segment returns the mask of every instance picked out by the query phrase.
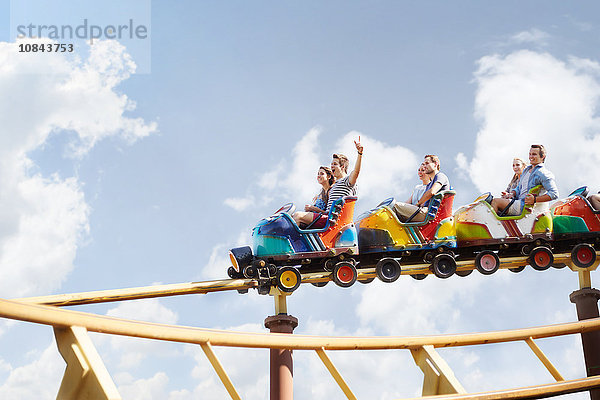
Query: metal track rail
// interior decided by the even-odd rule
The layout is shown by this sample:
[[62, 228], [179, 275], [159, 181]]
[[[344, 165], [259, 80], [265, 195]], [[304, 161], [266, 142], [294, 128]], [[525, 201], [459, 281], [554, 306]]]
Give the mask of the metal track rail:
[[[72, 399], [80, 398], [82, 394], [95, 393], [93, 398], [104, 399], [121, 399], [114, 385], [86, 334], [86, 331], [174, 342], [196, 344], [201, 346], [232, 399], [241, 398], [211, 347], [216, 346], [247, 348], [310, 350], [315, 351], [348, 399], [357, 399], [350, 388], [333, 364], [325, 351], [344, 350], [409, 349], [418, 366], [424, 371], [423, 395], [433, 399], [463, 400], [522, 399], [542, 398], [600, 388], [600, 376], [565, 381], [557, 372], [553, 375], [558, 382], [530, 387], [503, 390], [483, 393], [467, 394], [446, 364], [434, 348], [477, 345], [518, 341], [526, 341], [551, 373], [553, 367], [535, 344], [534, 339], [589, 332], [600, 329], [600, 318], [571, 323], [495, 332], [415, 337], [333, 337], [297, 335], [270, 333], [248, 333], [175, 326], [109, 317], [48, 306], [0, 299], [0, 317], [53, 326], [61, 354], [67, 363], [67, 368], [61, 385], [59, 398]], [[441, 396], [426, 396], [447, 393]]]
[[160, 340], [198, 344], [209, 342], [215, 346], [262, 348], [277, 348], [299, 350], [366, 350], [389, 349], [414, 349], [429, 345], [437, 348], [475, 345], [544, 338], [592, 331], [600, 329], [600, 318], [568, 323], [530, 328], [494, 332], [414, 337], [336, 337], [259, 333], [247, 333], [160, 324], [123, 319], [35, 304], [27, 304], [17, 301], [0, 299], [0, 317], [60, 327], [79, 326], [85, 328], [89, 331]]
[[[509, 399], [513, 400], [536, 399], [545, 398], [584, 391], [600, 387], [600, 376], [558, 382], [550, 384], [488, 392], [453, 395], [447, 395], [427, 396], [426, 400], [502, 400]], [[423, 399], [423, 397], [411, 399], [402, 399], [405, 400], [412, 400]]]
[[[69, 306], [151, 298], [206, 293], [235, 290], [242, 291], [258, 287], [258, 281], [254, 279], [227, 279], [221, 280], [160, 285], [86, 292], [14, 299], [19, 302], [58, 306]], [[595, 269], [600, 262], [600, 252], [598, 252], [598, 260], [593, 267], [583, 270], [579, 269], [572, 264], [570, 253], [554, 254], [554, 263], [567, 265], [571, 270], [579, 272], [583, 271], [588, 272]], [[518, 257], [508, 257], [500, 259], [500, 269], [507, 269], [528, 265], [528, 257], [524, 256]], [[314, 283], [327, 282], [331, 280], [331, 272], [302, 273], [302, 283]], [[402, 275], [432, 274], [429, 263], [402, 266]], [[375, 268], [365, 268], [358, 271], [358, 280], [365, 280], [377, 277]], [[457, 271], [466, 271], [475, 269], [474, 260], [457, 261]]]
[[150, 298], [195, 294], [203, 294], [211, 292], [216, 292], [232, 290], [245, 290], [251, 288], [257, 287], [257, 281], [250, 279], [229, 279], [221, 280], [159, 285], [140, 287], [117, 289], [54, 295], [14, 299], [25, 303], [40, 304], [58, 306], [68, 306], [110, 302]]

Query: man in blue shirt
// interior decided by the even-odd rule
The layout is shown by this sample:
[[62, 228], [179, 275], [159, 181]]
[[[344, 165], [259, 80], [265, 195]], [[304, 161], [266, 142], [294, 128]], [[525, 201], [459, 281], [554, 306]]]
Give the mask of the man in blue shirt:
[[[545, 202], [557, 199], [559, 195], [554, 176], [543, 164], [546, 157], [546, 151], [543, 145], [532, 145], [529, 152], [529, 158], [530, 164], [523, 172], [516, 188], [509, 193], [503, 193], [502, 198], [494, 198], [491, 203], [492, 206], [497, 213], [504, 213], [504, 215], [520, 215], [525, 205], [532, 205], [536, 203]], [[541, 184], [543, 188], [538, 195], [530, 194], [529, 189]]]

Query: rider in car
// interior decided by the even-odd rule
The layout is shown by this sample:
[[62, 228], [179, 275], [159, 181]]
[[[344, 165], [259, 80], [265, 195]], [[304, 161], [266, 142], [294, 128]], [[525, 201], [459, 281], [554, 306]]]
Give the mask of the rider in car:
[[[525, 205], [532, 205], [536, 203], [545, 202], [557, 199], [559, 195], [554, 175], [543, 165], [547, 154], [543, 145], [532, 145], [529, 152], [529, 160], [531, 165], [527, 166], [523, 172], [516, 188], [507, 194], [502, 198], [492, 198], [491, 205], [499, 216], [508, 215], [515, 216], [521, 214]], [[538, 185], [542, 185], [543, 189], [538, 195], [530, 194], [529, 190]]]
[[450, 190], [451, 186], [448, 178], [444, 173], [440, 172], [440, 159], [435, 155], [426, 155], [422, 164], [425, 173], [430, 179], [422, 196], [413, 204], [398, 202], [394, 205], [394, 210], [401, 221], [405, 222], [412, 216], [409, 222], [420, 222], [425, 220], [429, 201], [434, 195], [443, 190]]
[[299, 226], [312, 224], [309, 228], [319, 229], [325, 227], [330, 209], [333, 203], [337, 200], [343, 197], [356, 195], [356, 182], [360, 172], [363, 152], [364, 148], [360, 141], [360, 136], [358, 142], [354, 141], [358, 154], [354, 169], [349, 175], [347, 175], [349, 160], [344, 154], [333, 154], [331, 165], [331, 169], [335, 178], [335, 181], [329, 191], [328, 200], [325, 213], [303, 212], [299, 211], [294, 213], [293, 217]]

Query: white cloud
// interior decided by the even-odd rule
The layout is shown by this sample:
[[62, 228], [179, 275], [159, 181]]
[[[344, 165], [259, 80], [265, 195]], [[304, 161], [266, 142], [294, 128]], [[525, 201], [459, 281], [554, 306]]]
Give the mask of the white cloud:
[[30, 152], [41, 148], [50, 136], [68, 131], [71, 139], [69, 147], [71, 155], [81, 157], [100, 140], [113, 135], [132, 143], [156, 130], [156, 123], [145, 123], [141, 118], [131, 118], [123, 115], [136, 107], [126, 95], [117, 92], [116, 86], [134, 72], [135, 65], [123, 46], [114, 41], [96, 42], [91, 48], [89, 56], [85, 61], [59, 53], [36, 54], [32, 53], [18, 53], [17, 43], [0, 43], [0, 91], [12, 95], [0, 97], [0, 125], [4, 128], [0, 140], [0, 245], [0, 295], [7, 297], [46, 293], [56, 289], [72, 268], [77, 248], [88, 233], [88, 217], [91, 210], [85, 200], [80, 181], [73, 177], [62, 177], [56, 174], [45, 176], [36, 172], [36, 165], [29, 157]]
[[0, 363], [3, 370], [10, 369], [10, 374], [0, 387], [0, 398], [5, 399], [34, 400], [52, 399], [56, 398], [61, 381], [65, 366], [64, 360], [61, 357], [54, 342], [41, 353], [35, 352], [31, 355], [37, 359], [26, 365], [17, 367], [9, 366], [5, 363]]
[[169, 379], [164, 372], [158, 372], [150, 378], [146, 379], [134, 379], [130, 374], [120, 374], [116, 379], [119, 392], [123, 399], [140, 400], [162, 400], [167, 398], [167, 393], [166, 391]]
[[[408, 276], [404, 276], [392, 286], [378, 281], [371, 283], [362, 293], [362, 297], [356, 311], [362, 325], [372, 327], [383, 334], [396, 335], [413, 335], [455, 332], [460, 329], [460, 322], [463, 317], [461, 309], [472, 302], [479, 279], [461, 280], [457, 279], [443, 280], [430, 276], [426, 280], [417, 282]], [[435, 293], [435, 296], [431, 296], [424, 302], [422, 298], [422, 293]], [[455, 307], [459, 302], [463, 307]], [[406, 321], [412, 321], [408, 325]], [[383, 297], [386, 301], [382, 302]]]
[[228, 253], [230, 248], [245, 246], [251, 243], [251, 227], [246, 227], [240, 231], [236, 240], [232, 243], [225, 244], [221, 243], [214, 245], [211, 251], [208, 262], [201, 271], [200, 278], [206, 280], [224, 279], [227, 275], [227, 270], [231, 264]]
[[[229, 266], [231, 265], [228, 254], [229, 249], [227, 245], [223, 244], [218, 244], [213, 247], [210, 255], [209, 260], [207, 264], [203, 269], [201, 275], [202, 279], [223, 279]], [[236, 245], [231, 247], [237, 247]]]
[[[212, 348], [239, 394], [245, 399], [263, 399], [269, 388], [268, 376], [269, 372], [269, 350], [259, 349], [243, 349], [219, 347]], [[228, 394], [202, 349], [198, 346], [193, 348], [187, 348], [187, 353], [196, 361], [190, 375], [194, 382], [200, 382], [192, 389], [183, 389], [171, 393], [171, 400], [186, 398], [227, 398]], [[228, 327], [226, 330], [250, 332], [265, 332], [264, 328], [257, 324], [245, 324], [240, 326]]]
[[541, 45], [545, 45], [550, 36], [547, 32], [541, 30], [536, 28], [532, 28], [532, 29], [520, 32], [512, 36], [511, 39], [514, 43], [521, 44], [529, 43]]
[[317, 170], [323, 163], [319, 161], [319, 155], [317, 154], [319, 141], [318, 140], [321, 130], [320, 128], [313, 128], [295, 145], [292, 151], [292, 157], [291, 168], [284, 170], [285, 175], [280, 177], [282, 184], [282, 188], [287, 192], [292, 194], [293, 198], [306, 199], [312, 198], [316, 179]]
[[7, 296], [17, 296], [32, 293], [47, 292], [59, 286], [62, 280], [72, 268], [72, 264], [78, 245], [83, 235], [87, 234], [89, 209], [78, 183], [74, 178], [62, 180], [54, 174], [49, 180], [37, 175], [32, 177], [22, 176], [22, 180], [14, 186], [5, 187], [0, 190], [9, 196], [12, 207], [3, 210], [3, 214], [10, 212], [14, 213], [9, 219], [18, 218], [14, 226], [4, 230], [2, 237], [2, 250], [0, 254], [0, 292]]
[[[159, 299], [143, 299], [134, 301], [122, 302], [116, 307], [109, 310], [106, 315], [113, 317], [138, 320], [173, 325], [177, 323], [178, 317], [177, 313], [166, 307], [160, 303]], [[162, 349], [171, 347], [161, 342], [155, 341], [141, 340], [134, 338], [119, 336], [110, 337], [111, 350], [118, 359], [118, 367], [126, 369], [138, 366], [151, 354], [160, 354]], [[96, 342], [103, 343], [104, 337]], [[93, 337], [98, 338], [98, 334]]]
[[594, 61], [572, 57], [566, 63], [549, 54], [529, 51], [520, 51], [504, 56], [494, 55], [481, 58], [474, 78], [478, 86], [475, 104], [475, 115], [481, 122], [481, 127], [477, 135], [474, 156], [469, 163], [462, 154], [457, 159], [480, 192], [491, 191], [498, 193], [503, 190], [512, 175], [511, 164], [513, 157], [520, 157], [525, 159], [530, 145], [534, 143], [544, 144], [548, 150], [547, 167], [555, 174], [560, 193], [564, 196], [577, 187], [583, 185], [596, 185], [600, 178], [600, 171], [593, 167], [600, 162], [600, 155], [597, 150], [600, 146], [599, 121], [595, 115], [600, 94], [600, 86], [598, 80], [600, 66]]
[[118, 318], [133, 318], [137, 320], [167, 324], [176, 324], [178, 319], [177, 313], [166, 307], [160, 303], [159, 299], [142, 299], [124, 302], [120, 302], [118, 306], [107, 311], [106, 315]]
[[373, 207], [386, 198], [392, 196], [401, 201], [405, 201], [418, 181], [416, 172], [422, 160], [410, 150], [404, 147], [387, 144], [356, 131], [352, 131], [346, 134], [336, 142], [336, 149], [348, 156], [351, 162], [351, 168], [354, 168], [357, 155], [356, 149], [353, 142], [359, 138], [364, 146], [364, 152], [360, 175], [357, 182], [359, 199], [362, 208], [367, 209]]
[[246, 210], [246, 209], [255, 205], [255, 200], [254, 196], [250, 195], [251, 196], [240, 198], [227, 198], [224, 200], [224, 204], [230, 207], [239, 212]]
[[[269, 205], [273, 199], [281, 203], [294, 202], [298, 210], [303, 209], [304, 205], [310, 202], [320, 188], [316, 180], [316, 174], [320, 165], [330, 165], [332, 153], [342, 153], [348, 156], [351, 162], [349, 171], [353, 170], [356, 159], [356, 151], [353, 141], [361, 137], [361, 143], [366, 147], [358, 182], [359, 208], [364, 209], [371, 208], [387, 197], [394, 196], [402, 200], [408, 197], [417, 180], [416, 170], [420, 162], [419, 158], [410, 150], [401, 146], [393, 146], [356, 131], [350, 132], [340, 137], [336, 142], [334, 148], [324, 152], [318, 147], [321, 128], [316, 127], [308, 131], [294, 146], [290, 156], [283, 159], [272, 169], [262, 174], [257, 180], [257, 188], [251, 188], [259, 191], [260, 195], [250, 194], [243, 198], [227, 198], [224, 203], [241, 212], [250, 206]], [[262, 201], [256, 201], [259, 197]]]

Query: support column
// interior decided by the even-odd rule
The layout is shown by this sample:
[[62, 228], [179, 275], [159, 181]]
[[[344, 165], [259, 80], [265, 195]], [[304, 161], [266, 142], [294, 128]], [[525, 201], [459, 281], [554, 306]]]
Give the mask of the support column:
[[[600, 298], [600, 291], [589, 287], [572, 292], [570, 296], [570, 301], [576, 305], [577, 312], [579, 321], [599, 317], [598, 302]], [[593, 331], [581, 333], [587, 376], [591, 376], [600, 375], [600, 331]], [[592, 389], [590, 395], [592, 400], [600, 400], [600, 389]]]
[[120, 400], [121, 396], [118, 391], [89, 337], [85, 328], [72, 326], [64, 328], [55, 327], [54, 332], [58, 348], [67, 365], [59, 391], [57, 395], [57, 400], [93, 399], [98, 400]]
[[[292, 350], [286, 349], [270, 349], [270, 400], [293, 400], [293, 363]], [[298, 323], [298, 319], [292, 316], [285, 314], [280, 314], [267, 317], [264, 323], [271, 333], [279, 333], [292, 334]]]
[[449, 366], [432, 345], [426, 345], [411, 349], [411, 353], [416, 363], [424, 374], [422, 396], [431, 396], [449, 394], [466, 394], [467, 392], [457, 379]]

